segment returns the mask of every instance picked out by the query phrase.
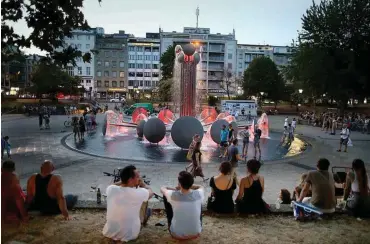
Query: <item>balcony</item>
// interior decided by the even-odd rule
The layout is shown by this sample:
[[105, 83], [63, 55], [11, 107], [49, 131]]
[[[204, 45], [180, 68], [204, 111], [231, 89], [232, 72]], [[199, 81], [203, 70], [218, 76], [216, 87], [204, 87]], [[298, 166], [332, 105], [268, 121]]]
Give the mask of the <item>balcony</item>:
[[225, 51], [225, 50], [224, 46], [210, 46], [208, 50], [208, 52], [224, 53]]
[[209, 65], [208, 68], [208, 70], [213, 71], [223, 71], [224, 69], [224, 67], [222, 66], [213, 66]]
[[210, 62], [224, 62], [224, 56], [210, 56], [209, 59]]
[[213, 81], [218, 81], [223, 80], [223, 78], [219, 76], [211, 75], [209, 75], [208, 78], [208, 80]]

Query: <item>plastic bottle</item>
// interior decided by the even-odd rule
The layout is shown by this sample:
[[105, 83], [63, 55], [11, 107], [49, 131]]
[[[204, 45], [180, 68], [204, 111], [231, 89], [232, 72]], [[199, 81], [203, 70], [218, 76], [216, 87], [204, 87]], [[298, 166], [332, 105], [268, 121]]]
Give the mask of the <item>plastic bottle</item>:
[[101, 193], [100, 188], [98, 188], [97, 193], [97, 204], [101, 204]]

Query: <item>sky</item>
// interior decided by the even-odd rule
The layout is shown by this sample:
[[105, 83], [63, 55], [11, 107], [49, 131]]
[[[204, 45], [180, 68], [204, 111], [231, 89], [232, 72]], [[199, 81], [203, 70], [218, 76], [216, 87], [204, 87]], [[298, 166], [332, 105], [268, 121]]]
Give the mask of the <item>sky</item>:
[[[181, 32], [184, 27], [196, 27], [196, 17], [195, 13], [198, 6], [200, 10], [199, 21], [199, 27], [211, 28], [211, 33], [219, 33], [226, 34], [231, 33], [235, 27], [236, 35], [239, 44], [251, 44], [290, 45], [297, 36], [297, 30], [301, 30], [301, 18], [308, 7], [312, 4], [312, 0], [204, 0], [200, 1], [192, 0], [179, 1], [171, 0], [102, 0], [101, 7], [97, 0], [84, 0], [84, 5], [83, 12], [88, 22], [91, 27], [103, 27], [106, 33], [114, 33], [123, 30], [138, 37], [145, 37], [145, 32], [158, 32], [160, 26], [166, 32], [176, 31]], [[29, 35], [30, 31], [24, 22], [21, 21], [13, 25], [18, 33]], [[41, 53], [41, 51], [33, 47], [25, 52], [28, 53]]]

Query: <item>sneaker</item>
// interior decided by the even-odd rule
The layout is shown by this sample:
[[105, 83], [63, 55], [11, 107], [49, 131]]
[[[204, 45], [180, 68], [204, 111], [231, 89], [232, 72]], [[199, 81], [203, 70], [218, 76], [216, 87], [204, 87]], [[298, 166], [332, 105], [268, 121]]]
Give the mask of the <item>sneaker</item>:
[[224, 156], [220, 155], [219, 158], [222, 158]]

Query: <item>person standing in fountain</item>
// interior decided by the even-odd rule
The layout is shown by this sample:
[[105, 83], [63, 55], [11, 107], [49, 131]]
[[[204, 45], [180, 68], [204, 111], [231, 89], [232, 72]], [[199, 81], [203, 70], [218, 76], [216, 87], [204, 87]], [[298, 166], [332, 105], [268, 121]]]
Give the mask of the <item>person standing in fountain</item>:
[[226, 130], [226, 126], [224, 125], [222, 125], [222, 128], [220, 134], [220, 154], [219, 158], [220, 158], [224, 157], [227, 150], [228, 144], [227, 139], [228, 141], [228, 131]]
[[204, 181], [208, 180], [208, 178], [205, 178], [202, 170], [201, 163], [201, 156], [202, 154], [200, 150], [201, 146], [201, 142], [198, 141], [195, 146], [192, 156], [192, 168], [190, 173], [192, 174], [195, 179], [198, 176], [200, 176], [203, 180]]
[[[192, 158], [195, 147], [197, 142], [200, 142], [200, 138], [201, 139], [199, 135], [197, 134], [196, 133], [193, 137], [193, 139], [189, 147], [189, 149], [187, 155], [187, 159], [191, 161], [192, 161]], [[193, 165], [192, 163], [190, 164], [186, 167], [186, 171]]]
[[247, 126], [246, 125], [245, 130], [241, 131], [240, 134], [241, 135], [243, 140], [242, 157], [247, 157], [249, 142], [250, 133], [249, 132], [249, 126]]
[[255, 152], [254, 157], [256, 160], [257, 156], [257, 148], [259, 152], [259, 160], [261, 160], [261, 153], [260, 144], [260, 140], [262, 133], [262, 132], [256, 125], [255, 129], [254, 138], [254, 144]]

